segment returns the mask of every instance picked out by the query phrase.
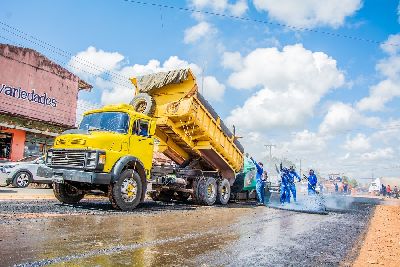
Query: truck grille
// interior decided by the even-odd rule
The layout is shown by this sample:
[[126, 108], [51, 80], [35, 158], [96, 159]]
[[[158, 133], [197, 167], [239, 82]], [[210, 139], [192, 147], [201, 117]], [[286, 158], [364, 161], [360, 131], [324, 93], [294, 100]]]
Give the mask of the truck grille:
[[59, 151], [58, 150], [54, 150], [52, 151], [51, 164], [53, 166], [61, 166], [72, 167], [85, 168], [86, 154], [85, 152], [75, 151], [67, 151], [63, 150]]

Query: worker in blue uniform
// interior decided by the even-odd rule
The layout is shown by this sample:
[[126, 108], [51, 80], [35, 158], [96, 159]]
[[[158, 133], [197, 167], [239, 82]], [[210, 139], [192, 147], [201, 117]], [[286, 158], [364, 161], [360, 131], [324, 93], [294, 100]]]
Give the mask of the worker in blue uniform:
[[283, 165], [281, 163], [280, 170], [281, 177], [280, 194], [280, 200], [281, 204], [284, 204], [286, 202], [290, 203], [290, 198], [289, 179], [290, 179], [289, 170], [286, 168], [281, 166]]
[[309, 195], [313, 195], [317, 192], [316, 191], [315, 189], [318, 181], [313, 169], [310, 169], [308, 179], [308, 193]]
[[[300, 183], [301, 179], [299, 175], [296, 172], [294, 168], [294, 166], [290, 166], [289, 171], [289, 184], [288, 186], [291, 193], [293, 197], [294, 202], [296, 202], [297, 201], [296, 196], [297, 196], [296, 191], [295, 178], [297, 178]], [[290, 203], [290, 200], [289, 201]]]
[[256, 189], [258, 200], [258, 204], [260, 205], [264, 205], [265, 201], [265, 187], [263, 177], [264, 172], [263, 168], [263, 164], [260, 162], [257, 163], [252, 157], [250, 158], [255, 165], [256, 167]]

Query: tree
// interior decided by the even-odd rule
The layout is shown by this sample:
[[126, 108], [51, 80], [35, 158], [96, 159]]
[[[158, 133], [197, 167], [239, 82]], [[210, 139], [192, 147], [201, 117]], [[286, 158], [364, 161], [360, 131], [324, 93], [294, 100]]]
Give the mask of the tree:
[[352, 188], [354, 188], [358, 187], [358, 181], [354, 178], [349, 180], [349, 184], [350, 184]]

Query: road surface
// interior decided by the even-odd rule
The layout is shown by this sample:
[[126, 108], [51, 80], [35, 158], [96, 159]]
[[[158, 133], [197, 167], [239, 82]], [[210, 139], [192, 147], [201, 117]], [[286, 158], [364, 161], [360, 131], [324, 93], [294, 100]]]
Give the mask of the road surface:
[[51, 264], [53, 266], [111, 266], [115, 265], [144, 266], [281, 266], [294, 265], [298, 266], [323, 265], [333, 266], [351, 264], [357, 255], [376, 203], [368, 201], [355, 201], [351, 198], [344, 197], [346, 205], [334, 207], [334, 211], [326, 215], [308, 214], [245, 204], [232, 203], [225, 207], [216, 206], [208, 207], [177, 203], [167, 204], [149, 201], [133, 212], [120, 212], [112, 210], [107, 200], [85, 200], [77, 206], [63, 205], [53, 200], [0, 200], [0, 257], [4, 266], [42, 266]]

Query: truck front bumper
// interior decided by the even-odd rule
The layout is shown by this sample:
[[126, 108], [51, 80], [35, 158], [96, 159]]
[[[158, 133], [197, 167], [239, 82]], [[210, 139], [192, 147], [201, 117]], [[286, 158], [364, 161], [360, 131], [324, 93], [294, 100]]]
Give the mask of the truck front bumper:
[[51, 179], [55, 182], [71, 181], [92, 184], [110, 184], [112, 179], [112, 175], [108, 173], [101, 173], [88, 171], [69, 169], [55, 169], [47, 167], [42, 167], [42, 166], [38, 168], [37, 175], [43, 177]]

